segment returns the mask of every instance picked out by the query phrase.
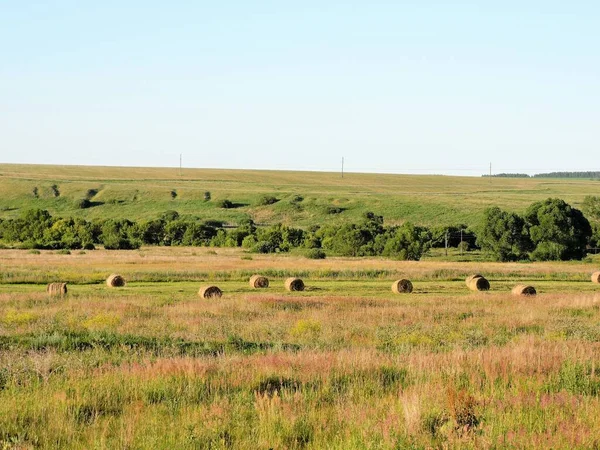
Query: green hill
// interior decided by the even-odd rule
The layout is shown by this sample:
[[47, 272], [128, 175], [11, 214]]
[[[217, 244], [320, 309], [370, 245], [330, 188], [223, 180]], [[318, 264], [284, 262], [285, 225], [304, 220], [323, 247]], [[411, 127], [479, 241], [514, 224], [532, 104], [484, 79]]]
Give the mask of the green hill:
[[[316, 223], [353, 221], [369, 210], [385, 217], [386, 223], [391, 224], [409, 221], [426, 226], [461, 223], [474, 224], [487, 206], [496, 205], [504, 209], [521, 212], [533, 202], [551, 197], [561, 198], [579, 208], [586, 195], [597, 195], [600, 185], [597, 181], [582, 179], [499, 178], [346, 173], [343, 179], [339, 173], [279, 171], [194, 169], [161, 168], [28, 165], [0, 164], [0, 218], [16, 217], [24, 210], [34, 208], [48, 209], [52, 215], [92, 218], [126, 218], [134, 220], [154, 218], [166, 210], [177, 210], [180, 214], [235, 223], [241, 218], [250, 217], [260, 224], [282, 223], [304, 227]], [[261, 205], [264, 196], [276, 197], [277, 203]], [[225, 198], [233, 203], [233, 208], [226, 209], [218, 206]], [[86, 197], [91, 206], [82, 210], [78, 203]], [[211, 192], [211, 201], [204, 201], [205, 192]]]

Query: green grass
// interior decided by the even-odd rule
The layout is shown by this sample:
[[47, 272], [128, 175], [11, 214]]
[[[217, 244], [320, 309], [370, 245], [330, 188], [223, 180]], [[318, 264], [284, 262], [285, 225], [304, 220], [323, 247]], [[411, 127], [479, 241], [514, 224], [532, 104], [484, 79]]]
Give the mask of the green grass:
[[[235, 223], [244, 217], [252, 217], [256, 222], [268, 224], [280, 222], [305, 226], [317, 223], [356, 221], [367, 210], [384, 216], [388, 223], [412, 222], [428, 226], [441, 224], [476, 223], [486, 206], [495, 205], [521, 213], [532, 202], [558, 196], [574, 206], [580, 206], [585, 196], [596, 188], [598, 183], [590, 180], [538, 179], [489, 179], [472, 177], [428, 176], [371, 174], [348, 174], [342, 179], [335, 173], [267, 171], [186, 169], [180, 177], [177, 169], [103, 167], [13, 165], [0, 165], [0, 217], [14, 217], [24, 210], [35, 207], [49, 210], [53, 215], [92, 218], [128, 218], [134, 220], [155, 218], [166, 210], [176, 210], [183, 214]], [[90, 189], [98, 191], [91, 200], [95, 206], [87, 209], [78, 209], [76, 201], [84, 198]], [[227, 198], [239, 206], [232, 209], [218, 208], [218, 202]], [[259, 205], [265, 195], [276, 197], [280, 201], [271, 205]], [[340, 214], [327, 214], [328, 207], [343, 208]], [[206, 203], [203, 198], [205, 190], [212, 192], [212, 200]], [[55, 198], [51, 185], [57, 185], [61, 196]], [[32, 189], [38, 186], [39, 198], [33, 198]], [[177, 190], [177, 198], [171, 199], [171, 190]], [[293, 200], [298, 195], [303, 197], [302, 201]]]

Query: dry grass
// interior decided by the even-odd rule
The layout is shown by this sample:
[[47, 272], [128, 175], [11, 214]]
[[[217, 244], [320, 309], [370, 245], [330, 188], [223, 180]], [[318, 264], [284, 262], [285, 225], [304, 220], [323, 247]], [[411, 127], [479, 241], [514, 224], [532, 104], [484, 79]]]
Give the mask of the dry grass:
[[[0, 443], [9, 448], [88, 448], [99, 444], [106, 448], [270, 448], [413, 448], [590, 448], [600, 442], [597, 418], [600, 408], [600, 293], [590, 281], [586, 265], [555, 264], [455, 266], [446, 274], [444, 265], [365, 260], [366, 267], [389, 270], [381, 280], [346, 280], [328, 276], [310, 282], [307, 292], [286, 292], [281, 282], [260, 293], [248, 286], [248, 277], [218, 283], [228, 293], [218, 302], [197, 300], [197, 282], [129, 282], [125, 289], [111, 290], [100, 284], [70, 286], [69, 296], [49, 299], [42, 285], [3, 285], [0, 294]], [[129, 268], [121, 272], [134, 279], [149, 270], [165, 278], [174, 276], [167, 261], [180, 256], [184, 265], [196, 263], [205, 271], [213, 261], [222, 270], [239, 270], [236, 264], [256, 264], [279, 270], [296, 259], [259, 257], [253, 261], [239, 260], [239, 254], [193, 255], [190, 249], [158, 249], [137, 254], [99, 252], [89, 252], [79, 272], [71, 259], [54, 260], [56, 271], [101, 273], [104, 264]], [[388, 275], [398, 269], [417, 276], [414, 295], [398, 296], [391, 293]], [[497, 274], [490, 292], [468, 292], [464, 285], [464, 274], [454, 272]], [[513, 279], [531, 275], [541, 279], [537, 297], [512, 296]], [[336, 268], [360, 271], [360, 260], [304, 261], [314, 271]], [[0, 252], [0, 260], [12, 269], [35, 266], [26, 252]], [[51, 261], [56, 256], [43, 253], [35, 256]]]

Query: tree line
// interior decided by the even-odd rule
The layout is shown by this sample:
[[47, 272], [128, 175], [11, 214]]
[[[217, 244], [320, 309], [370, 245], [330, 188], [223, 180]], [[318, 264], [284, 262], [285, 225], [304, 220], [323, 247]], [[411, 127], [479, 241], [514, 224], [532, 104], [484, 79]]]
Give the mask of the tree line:
[[590, 171], [570, 172], [564, 171], [566, 172], [554, 172], [535, 174], [531, 176], [527, 174], [523, 173], [501, 173], [489, 175], [490, 174], [483, 174], [482, 177], [512, 178], [580, 178], [586, 179], [593, 178], [600, 178], [600, 172], [596, 171]]
[[[593, 227], [581, 211], [572, 207], [559, 198], [533, 203], [522, 216], [493, 206], [485, 210], [481, 222], [470, 227], [466, 225], [425, 227], [408, 223], [384, 226], [384, 217], [368, 211], [357, 223], [330, 225], [314, 225], [304, 229], [281, 224], [259, 227], [249, 218], [241, 221], [235, 228], [227, 228], [223, 222], [181, 216], [175, 211], [166, 211], [156, 219], [138, 222], [125, 219], [97, 219], [90, 221], [79, 218], [55, 218], [47, 210], [35, 209], [25, 211], [19, 218], [0, 220], [0, 240], [8, 244], [18, 244], [20, 248], [55, 249], [93, 249], [100, 244], [106, 249], [136, 249], [143, 245], [239, 247], [258, 253], [288, 252], [293, 249], [305, 249], [310, 257], [323, 258], [326, 254], [344, 256], [381, 256], [401, 260], [418, 260], [432, 247], [458, 247], [466, 251], [477, 247], [497, 261], [582, 259], [589, 247], [598, 245], [600, 231], [598, 225]], [[595, 220], [600, 218], [600, 197], [587, 197], [583, 204]]]

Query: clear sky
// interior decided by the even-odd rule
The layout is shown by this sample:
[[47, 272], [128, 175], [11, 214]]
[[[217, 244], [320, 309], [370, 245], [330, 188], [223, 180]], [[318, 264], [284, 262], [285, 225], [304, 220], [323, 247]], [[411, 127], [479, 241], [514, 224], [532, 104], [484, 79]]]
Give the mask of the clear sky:
[[441, 1], [369, 1], [305, 0], [300, 2], [231, 0], [214, 1], [64, 0], [0, 0], [0, 162], [153, 166], [177, 166], [182, 152], [184, 167], [338, 170], [343, 155], [348, 171], [481, 175], [493, 164], [493, 172], [539, 172], [559, 170], [600, 170], [597, 160], [600, 131], [600, 1]]

